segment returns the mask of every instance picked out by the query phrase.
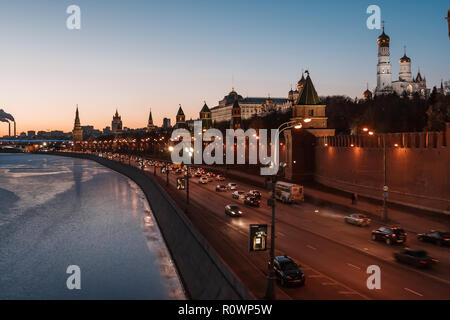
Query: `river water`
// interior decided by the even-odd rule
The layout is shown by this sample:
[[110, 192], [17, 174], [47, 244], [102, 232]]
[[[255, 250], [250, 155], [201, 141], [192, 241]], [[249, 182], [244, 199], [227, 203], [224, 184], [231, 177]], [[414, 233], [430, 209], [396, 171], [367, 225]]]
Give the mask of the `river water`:
[[[44, 155], [0, 154], [0, 299], [185, 299], [180, 280], [145, 196], [142, 191], [133, 181], [118, 173], [89, 160]], [[78, 266], [81, 272], [68, 271], [68, 266]], [[70, 287], [80, 284], [80, 289], [68, 289], [67, 281]]]

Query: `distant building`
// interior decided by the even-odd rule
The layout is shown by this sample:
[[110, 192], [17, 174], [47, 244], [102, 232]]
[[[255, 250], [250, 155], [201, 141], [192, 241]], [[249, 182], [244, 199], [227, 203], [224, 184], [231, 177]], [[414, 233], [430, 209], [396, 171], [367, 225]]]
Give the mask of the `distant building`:
[[29, 130], [31, 131], [27, 131], [27, 136], [28, 138], [32, 138], [36, 136], [36, 132], [33, 130]]
[[236, 130], [241, 128], [242, 117], [241, 114], [241, 108], [237, 99], [236, 99], [233, 104], [232, 111], [232, 116], [230, 124], [230, 128]]
[[111, 128], [112, 128], [112, 133], [114, 134], [118, 134], [122, 133], [122, 123], [121, 116], [119, 116], [118, 111], [116, 108], [116, 112], [114, 116], [113, 117]]
[[170, 130], [172, 128], [171, 123], [171, 122], [170, 118], [164, 118], [163, 121], [162, 129], [165, 130]]
[[80, 124], [80, 121], [78, 107], [77, 105], [76, 111], [76, 115], [74, 123], [74, 127], [72, 133], [72, 139], [74, 143], [81, 142], [83, 139], [83, 132], [82, 128]]
[[202, 129], [206, 129], [206, 130], [212, 127], [212, 116], [211, 111], [207, 105], [205, 100], [204, 105], [199, 114], [200, 115], [200, 119], [202, 122]]
[[112, 128], [108, 126], [104, 128], [102, 132], [103, 135], [110, 135], [112, 133], [111, 129]]
[[147, 127], [146, 131], [149, 132], [151, 132], [155, 130], [155, 128], [152, 117], [152, 114], [151, 109], [150, 111]]
[[186, 124], [185, 115], [182, 109], [182, 108], [180, 103], [179, 108], [176, 117], [176, 125], [175, 123], [174, 129], [186, 128]]
[[238, 101], [241, 111], [241, 119], [243, 120], [248, 119], [256, 115], [257, 116], [266, 111], [272, 109], [281, 109], [289, 102], [288, 98], [252, 97], [244, 98], [240, 95], [232, 87], [232, 91], [221, 100], [219, 101], [219, 105], [210, 109], [211, 113], [211, 119], [213, 124], [226, 121], [228, 122], [232, 120], [232, 109], [235, 101]]

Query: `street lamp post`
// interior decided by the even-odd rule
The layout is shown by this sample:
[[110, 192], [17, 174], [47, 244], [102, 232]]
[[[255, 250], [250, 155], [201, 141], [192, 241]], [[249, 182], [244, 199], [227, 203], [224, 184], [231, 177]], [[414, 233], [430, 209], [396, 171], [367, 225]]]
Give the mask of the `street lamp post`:
[[[272, 207], [271, 230], [271, 237], [270, 260], [268, 264], [267, 284], [265, 298], [269, 300], [275, 300], [275, 283], [276, 277], [274, 273], [273, 267], [273, 263], [275, 256], [275, 197], [275, 187], [277, 180], [278, 176], [278, 172], [272, 176], [272, 194], [270, 204]], [[307, 123], [311, 121], [311, 119], [307, 118], [299, 121], [292, 121], [286, 122], [280, 125], [277, 130], [278, 131], [277, 140], [273, 143], [279, 144], [279, 136], [284, 130], [293, 128], [298, 129], [302, 128], [302, 125], [300, 121]], [[275, 155], [274, 162], [278, 162], [278, 155]], [[286, 165], [285, 162], [282, 166], [283, 170]]]
[[[190, 163], [186, 164], [186, 166], [187, 171], [186, 174], [186, 202], [188, 206], [189, 204], [189, 179], [190, 167]], [[185, 151], [188, 152], [189, 155], [192, 162], [192, 158], [194, 150], [191, 146], [190, 148], [186, 148]]]
[[382, 220], [386, 222], [387, 221], [388, 221], [387, 199], [388, 193], [387, 179], [386, 170], [386, 135], [383, 135], [383, 175], [384, 179], [383, 192], [383, 203]]
[[[386, 134], [378, 134], [378, 138], [379, 136], [383, 141], [383, 206], [382, 213], [381, 217], [382, 221], [387, 222], [388, 220], [388, 216], [387, 199], [388, 195], [387, 176], [387, 164], [386, 143]], [[371, 137], [372, 136], [374, 135], [374, 131], [372, 131], [367, 128], [363, 128], [363, 131], [368, 133]]]
[[166, 161], [166, 186], [170, 185], [169, 184], [169, 172], [168, 165], [168, 161]]

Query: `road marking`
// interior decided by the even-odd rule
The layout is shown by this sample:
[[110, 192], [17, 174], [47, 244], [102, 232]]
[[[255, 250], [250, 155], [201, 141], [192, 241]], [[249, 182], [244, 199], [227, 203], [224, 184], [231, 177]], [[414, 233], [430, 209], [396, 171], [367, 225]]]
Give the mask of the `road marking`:
[[367, 248], [366, 248], [362, 248], [366, 251], [370, 250]]
[[315, 274], [317, 275], [308, 275], [308, 278], [323, 278], [324, 276], [320, 274]]
[[307, 245], [305, 246], [313, 250], [318, 250], [316, 248], [310, 245]]
[[279, 235], [285, 237], [286, 235], [285, 234], [281, 232], [277, 232]]
[[337, 283], [335, 282], [325, 282], [321, 284], [325, 286], [332, 285], [337, 285]]
[[404, 290], [405, 290], [416, 295], [423, 297], [423, 295], [419, 293], [408, 288], [404, 288]]
[[352, 264], [348, 263], [347, 264], [347, 265], [356, 269], [360, 270], [361, 268]]
[[337, 293], [345, 295], [355, 294], [359, 294], [357, 292], [353, 291], [340, 291]]

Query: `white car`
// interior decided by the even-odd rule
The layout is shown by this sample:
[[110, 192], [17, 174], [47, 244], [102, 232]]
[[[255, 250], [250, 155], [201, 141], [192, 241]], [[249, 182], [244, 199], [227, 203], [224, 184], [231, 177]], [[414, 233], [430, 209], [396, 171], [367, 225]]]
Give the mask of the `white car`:
[[228, 183], [227, 188], [230, 190], [236, 190], [237, 186], [237, 184], [235, 183], [230, 183], [232, 182]]
[[226, 178], [222, 175], [217, 175], [216, 180], [220, 181], [224, 181], [225, 179]]
[[235, 191], [232, 193], [232, 197], [235, 199], [242, 199], [242, 200], [246, 198], [246, 193], [243, 191]]
[[199, 181], [197, 181], [201, 184], [207, 184], [208, 182], [208, 178], [206, 177], [200, 177]]

